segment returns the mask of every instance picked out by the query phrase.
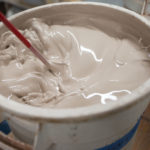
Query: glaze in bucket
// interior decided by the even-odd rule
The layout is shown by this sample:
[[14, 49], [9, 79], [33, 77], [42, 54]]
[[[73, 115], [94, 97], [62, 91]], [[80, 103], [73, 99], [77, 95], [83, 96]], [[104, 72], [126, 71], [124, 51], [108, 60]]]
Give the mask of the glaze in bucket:
[[[0, 95], [0, 106], [4, 113], [4, 115], [8, 120], [14, 134], [20, 139], [25, 142], [33, 144], [35, 150], [96, 150], [131, 150], [132, 141], [139, 123], [142, 114], [150, 101], [150, 79], [142, 85], [131, 94], [124, 97], [116, 102], [111, 102], [106, 105], [94, 105], [81, 108], [67, 109], [45, 109], [29, 106], [8, 100], [4, 97]], [[83, 16], [83, 20], [88, 15], [96, 20], [105, 19], [114, 22], [113, 26], [109, 24], [105, 25], [110, 29], [115, 29], [116, 25], [115, 22], [123, 27], [124, 31], [132, 33], [133, 36], [138, 37], [142, 37], [144, 44], [149, 45], [150, 37], [150, 26], [148, 21], [139, 15], [131, 11], [115, 6], [97, 3], [87, 3], [63, 3], [43, 6], [28, 10], [18, 14], [10, 18], [13, 23], [19, 28], [21, 28], [21, 24], [23, 24], [24, 20], [35, 17], [43, 17], [47, 16], [51, 18], [49, 23], [56, 24], [69, 24], [68, 19], [74, 17], [78, 18], [79, 14]], [[0, 33], [1, 33], [7, 30], [1, 23], [0, 28]], [[74, 23], [76, 25], [84, 25], [81, 18], [79, 21]], [[123, 30], [113, 30], [119, 36]], [[96, 27], [98, 27], [102, 24], [95, 23]]]

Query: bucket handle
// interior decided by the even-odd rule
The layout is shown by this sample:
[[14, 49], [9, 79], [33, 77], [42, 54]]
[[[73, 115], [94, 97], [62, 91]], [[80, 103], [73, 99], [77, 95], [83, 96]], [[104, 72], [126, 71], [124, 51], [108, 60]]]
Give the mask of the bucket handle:
[[26, 144], [17, 140], [16, 140], [12, 138], [7, 135], [3, 134], [5, 133], [0, 132], [0, 149], [4, 150], [9, 148], [14, 148], [18, 150], [33, 150], [32, 146], [28, 144]]

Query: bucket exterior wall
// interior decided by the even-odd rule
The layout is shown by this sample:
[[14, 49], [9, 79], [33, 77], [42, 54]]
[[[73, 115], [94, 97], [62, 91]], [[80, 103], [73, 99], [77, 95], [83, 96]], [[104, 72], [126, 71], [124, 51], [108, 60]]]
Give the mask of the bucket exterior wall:
[[[135, 105], [125, 110], [116, 113], [111, 115], [106, 116], [102, 118], [90, 119], [86, 121], [65, 123], [46, 122], [44, 123], [40, 122], [40, 121], [32, 123], [25, 120], [20, 119], [9, 114], [5, 115], [8, 120], [11, 127], [15, 135], [23, 141], [31, 144], [34, 143], [35, 150], [48, 150], [46, 149], [55, 150], [102, 150], [107, 150], [108, 146], [109, 147], [113, 148], [109, 150], [130, 150], [132, 147], [133, 139], [134, 141], [135, 131], [126, 138], [128, 139], [122, 139], [129, 133], [131, 133], [132, 128], [138, 129], [134, 127], [138, 124], [141, 117], [149, 102], [149, 99], [143, 100]], [[121, 143], [118, 143], [118, 140], [121, 140]], [[121, 146], [124, 142], [125, 146]]]

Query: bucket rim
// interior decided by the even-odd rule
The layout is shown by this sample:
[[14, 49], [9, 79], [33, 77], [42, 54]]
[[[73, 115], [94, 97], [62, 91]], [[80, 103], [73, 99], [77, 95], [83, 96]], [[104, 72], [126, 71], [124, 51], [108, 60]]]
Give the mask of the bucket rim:
[[[93, 119], [104, 117], [108, 115], [111, 115], [118, 112], [129, 108], [143, 100], [150, 98], [150, 79], [143, 84], [129, 95], [126, 95], [116, 102], [110, 102], [106, 105], [92, 105], [84, 107], [74, 108], [46, 108], [42, 108], [31, 106], [24, 104], [22, 104], [12, 100], [12, 101], [8, 100], [5, 96], [0, 95], [0, 109], [1, 109], [5, 112], [10, 113], [11, 115], [20, 117], [28, 120], [52, 122], [70, 122], [83, 121], [87, 121]], [[118, 6], [96, 2], [65, 2], [61, 3], [49, 4], [29, 9], [27, 10], [19, 13], [9, 18], [11, 20], [12, 20], [24, 14], [46, 8], [56, 7], [62, 5], [60, 6], [72, 5], [77, 6], [82, 5], [86, 6], [87, 5], [97, 6], [110, 8], [117, 11], [122, 12], [137, 19], [144, 24], [150, 28], [150, 22], [142, 16], [134, 12]], [[0, 27], [1, 28], [2, 27], [2, 23], [1, 22]]]

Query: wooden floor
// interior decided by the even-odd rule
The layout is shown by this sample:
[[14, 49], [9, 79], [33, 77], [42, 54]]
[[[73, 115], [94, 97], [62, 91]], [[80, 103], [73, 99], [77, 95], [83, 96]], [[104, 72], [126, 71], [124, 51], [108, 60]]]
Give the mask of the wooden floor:
[[136, 139], [134, 143], [133, 150], [150, 150], [150, 104], [147, 109], [143, 115], [142, 120], [138, 129], [137, 136], [136, 134]]

